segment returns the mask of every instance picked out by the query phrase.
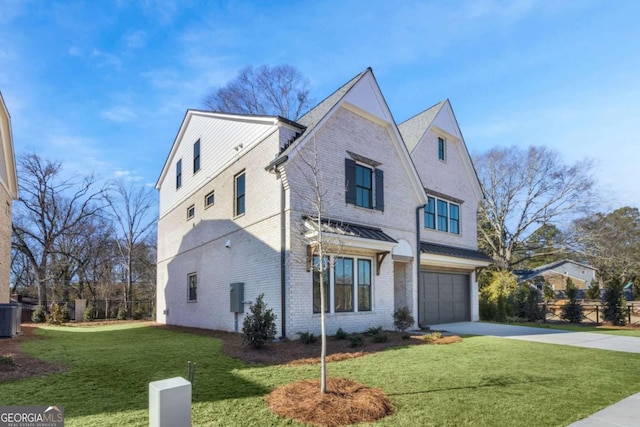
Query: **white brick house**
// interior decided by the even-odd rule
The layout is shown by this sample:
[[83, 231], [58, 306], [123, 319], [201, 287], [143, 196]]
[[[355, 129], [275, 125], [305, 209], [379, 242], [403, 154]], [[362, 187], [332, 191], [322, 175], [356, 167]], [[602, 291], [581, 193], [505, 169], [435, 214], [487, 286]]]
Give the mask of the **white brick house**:
[[157, 321], [164, 323], [240, 332], [247, 305], [263, 292], [268, 305], [276, 314], [279, 334], [294, 338], [299, 331], [320, 332], [318, 274], [310, 269], [315, 227], [304, 219], [313, 212], [307, 198], [315, 189], [308, 182], [310, 164], [316, 160], [324, 193], [323, 231], [337, 243], [329, 256], [327, 332], [332, 335], [339, 327], [350, 333], [379, 325], [392, 330], [394, 307], [410, 306], [420, 326], [459, 320], [478, 320], [476, 269], [488, 265], [489, 259], [476, 250], [476, 211], [482, 192], [449, 102], [445, 100], [397, 127], [370, 68], [363, 71], [295, 122], [278, 117], [236, 115], [188, 110], [156, 185], [160, 193], [160, 217], [158, 227]]

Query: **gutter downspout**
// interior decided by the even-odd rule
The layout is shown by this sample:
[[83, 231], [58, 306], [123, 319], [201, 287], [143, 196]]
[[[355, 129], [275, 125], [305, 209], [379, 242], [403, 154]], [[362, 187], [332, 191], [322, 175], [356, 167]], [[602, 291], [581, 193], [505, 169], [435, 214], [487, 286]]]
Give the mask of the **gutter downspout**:
[[416, 283], [417, 287], [417, 291], [418, 303], [416, 307], [416, 313], [417, 317], [418, 327], [421, 327], [420, 322], [420, 305], [419, 292], [420, 270], [421, 244], [420, 216], [420, 211], [426, 206], [424, 205], [416, 207], [416, 269], [417, 273], [416, 275], [417, 281]]
[[281, 333], [282, 337], [286, 337], [286, 297], [285, 293], [286, 289], [286, 227], [285, 209], [286, 205], [285, 200], [285, 189], [283, 184], [281, 181], [280, 208], [280, 223], [281, 233], [280, 262], [281, 296]]

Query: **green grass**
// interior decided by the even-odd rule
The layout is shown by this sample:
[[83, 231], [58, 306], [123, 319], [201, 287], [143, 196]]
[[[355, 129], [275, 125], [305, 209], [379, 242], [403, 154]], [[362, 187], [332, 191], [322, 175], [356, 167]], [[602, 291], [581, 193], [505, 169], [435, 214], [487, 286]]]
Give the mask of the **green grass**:
[[616, 335], [623, 336], [640, 337], [640, 328], [636, 329], [619, 329], [603, 326], [568, 324], [570, 323], [561, 324], [537, 323], [531, 322], [514, 322], [507, 325], [524, 326], [542, 328], [562, 330], [567, 330], [579, 332], [591, 332], [603, 334]]
[[[368, 385], [382, 388], [392, 400], [397, 412], [375, 425], [504, 426], [550, 426], [565, 425], [591, 414], [640, 390], [640, 354], [633, 354], [524, 342], [488, 337], [471, 337], [458, 344], [439, 346], [414, 346], [388, 350], [371, 356], [329, 364], [329, 375], [347, 377]], [[146, 327], [120, 326], [81, 328], [47, 327], [36, 332], [50, 339], [28, 341], [23, 346], [25, 351], [42, 359], [65, 363], [70, 368], [67, 372], [0, 385], [0, 401], [2, 405], [53, 404], [65, 406], [66, 426], [148, 426], [148, 382], [186, 374], [187, 360], [197, 362], [192, 411], [194, 426], [297, 425], [272, 415], [263, 399], [274, 387], [294, 381], [319, 377], [318, 366], [262, 366], [248, 365], [220, 354], [220, 341], [213, 338]]]

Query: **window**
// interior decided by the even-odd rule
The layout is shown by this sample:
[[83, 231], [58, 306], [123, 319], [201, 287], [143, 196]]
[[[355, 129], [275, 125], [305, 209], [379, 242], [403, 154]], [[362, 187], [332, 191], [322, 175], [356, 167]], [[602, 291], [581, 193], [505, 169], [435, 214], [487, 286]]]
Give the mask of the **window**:
[[437, 200], [437, 229], [440, 231], [448, 231], [448, 202], [441, 200]]
[[205, 208], [207, 208], [213, 205], [215, 201], [214, 194], [214, 192], [213, 191], [205, 195]]
[[424, 208], [424, 227], [427, 228], [447, 232], [454, 234], [460, 234], [460, 207], [458, 204], [439, 199], [432, 197], [428, 197], [428, 201]]
[[339, 258], [335, 260], [334, 275], [335, 312], [342, 312], [353, 311], [354, 279], [354, 272], [353, 259], [349, 258]]
[[187, 279], [188, 285], [188, 301], [193, 302], [197, 301], [197, 273], [193, 273], [189, 274]]
[[428, 197], [428, 202], [425, 206], [424, 219], [425, 228], [435, 229], [435, 199], [432, 197]]
[[195, 214], [195, 207], [196, 206], [192, 205], [187, 208], [187, 220], [194, 218]]
[[356, 165], [356, 205], [362, 207], [368, 208], [372, 208], [372, 171], [370, 168], [359, 165]]
[[450, 233], [455, 234], [460, 234], [459, 227], [459, 206], [453, 203], [449, 203], [449, 229]]
[[200, 170], [200, 140], [199, 140], [194, 143], [193, 152], [193, 172], [194, 174]]
[[371, 311], [371, 260], [363, 259], [358, 259], [358, 311]]
[[176, 164], [176, 189], [180, 188], [182, 185], [182, 161], [180, 158]]
[[382, 170], [357, 163], [354, 159], [347, 158], [345, 161], [345, 173], [346, 203], [365, 208], [374, 209], [384, 211], [384, 175]]
[[[320, 260], [318, 256], [313, 256], [313, 313], [321, 313], [320, 281]], [[324, 257], [323, 264], [323, 275], [322, 273], [325, 299], [325, 312], [329, 312], [329, 298], [330, 276], [330, 263], [328, 257]]]
[[445, 161], [445, 157], [446, 151], [445, 153], [446, 147], [445, 141], [442, 137], [438, 137], [438, 156], [439, 160], [444, 161]]
[[235, 176], [235, 203], [234, 212], [235, 216], [242, 215], [245, 213], [245, 173], [243, 172]]
[[[325, 292], [326, 312], [330, 313], [363, 312], [372, 310], [372, 260], [364, 258], [355, 258], [331, 256], [325, 256], [324, 263], [323, 279]], [[319, 257], [313, 256], [313, 313], [320, 313], [320, 286]]]

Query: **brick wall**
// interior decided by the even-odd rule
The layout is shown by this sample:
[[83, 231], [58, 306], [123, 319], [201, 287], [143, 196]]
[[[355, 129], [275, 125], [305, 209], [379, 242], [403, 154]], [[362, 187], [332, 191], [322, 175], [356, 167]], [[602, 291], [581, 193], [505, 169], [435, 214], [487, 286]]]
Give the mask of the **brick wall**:
[[11, 244], [12, 222], [12, 201], [10, 196], [3, 185], [0, 185], [0, 303], [8, 303], [10, 299], [9, 287], [10, 283]]

